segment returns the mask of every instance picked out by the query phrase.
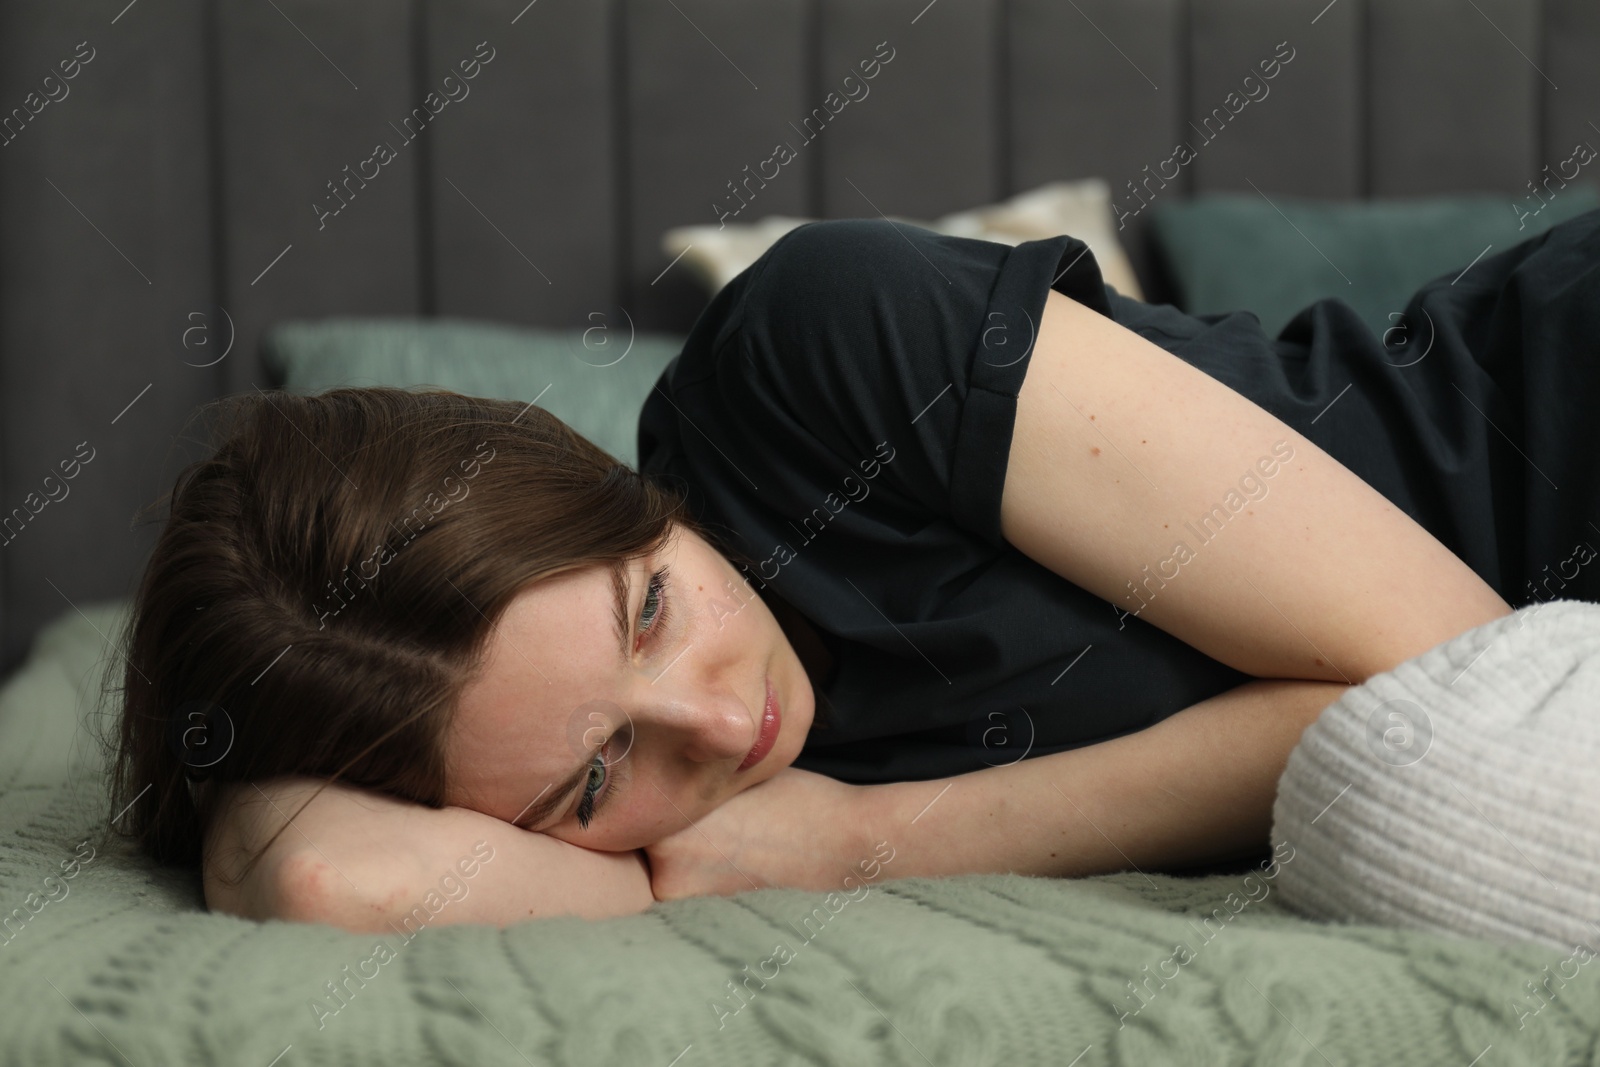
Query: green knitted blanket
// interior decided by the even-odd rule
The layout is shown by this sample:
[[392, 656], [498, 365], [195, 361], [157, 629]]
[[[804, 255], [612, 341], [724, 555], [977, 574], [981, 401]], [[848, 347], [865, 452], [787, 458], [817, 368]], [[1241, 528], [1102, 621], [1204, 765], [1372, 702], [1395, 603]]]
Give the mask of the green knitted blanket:
[[[1594, 1065], [1599, 1055], [1600, 967], [1532, 944], [1508, 948], [1436, 934], [1315, 923], [1286, 912], [1263, 874], [1186, 878], [1133, 874], [1073, 880], [997, 875], [880, 881], [831, 894], [774, 889], [659, 904], [643, 915], [597, 922], [560, 917], [508, 927], [426, 924], [380, 937], [303, 924], [255, 923], [204, 912], [197, 873], [156, 869], [99, 831], [107, 816], [98, 749], [81, 724], [100, 707], [96, 685], [121, 601], [70, 612], [39, 635], [28, 663], [0, 689], [0, 1065], [115, 1064], [142, 1067], [186, 1063], [287, 1067], [297, 1064], [555, 1064], [660, 1067], [771, 1064], [1337, 1065]], [[417, 914], [440, 916], [450, 901], [440, 895]]]

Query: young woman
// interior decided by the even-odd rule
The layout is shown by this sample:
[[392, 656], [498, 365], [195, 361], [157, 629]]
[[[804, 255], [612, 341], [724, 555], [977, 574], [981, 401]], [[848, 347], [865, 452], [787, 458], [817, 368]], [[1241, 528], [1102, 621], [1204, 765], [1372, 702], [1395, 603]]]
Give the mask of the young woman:
[[[1585, 402], [1600, 398], [1600, 212], [1592, 212], [1422, 287], [1379, 339], [1341, 301], [1318, 301], [1270, 340], [1250, 313], [1193, 317], [1107, 289], [1086, 246], [1068, 235], [1009, 247], [876, 220], [819, 221], [792, 231], [713, 299], [640, 413], [640, 473], [625, 467], [534, 405], [432, 392], [348, 388], [309, 398], [268, 391], [221, 401], [220, 446], [181, 476], [131, 617], [113, 798], [126, 832], [159, 860], [202, 865], [210, 907], [374, 930], [401, 916], [504, 923], [537, 914], [628, 914], [660, 899], [778, 885], [832, 890], [859, 879], [1001, 871], [1060, 876], [1210, 862], [1265, 851], [1276, 781], [1300, 732], [1349, 687], [1534, 598], [1600, 599], [1600, 569], [1573, 562], [1600, 534], [1600, 450]], [[472, 893], [419, 913], [433, 885], [474, 857]]]

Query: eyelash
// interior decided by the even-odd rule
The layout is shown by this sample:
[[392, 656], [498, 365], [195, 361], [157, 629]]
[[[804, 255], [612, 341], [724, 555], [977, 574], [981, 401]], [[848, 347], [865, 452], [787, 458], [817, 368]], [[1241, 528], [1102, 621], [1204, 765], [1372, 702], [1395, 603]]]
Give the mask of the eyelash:
[[[585, 782], [576, 815], [581, 829], [587, 829], [590, 822], [602, 805], [597, 805], [596, 798], [610, 782], [611, 772], [604, 762], [604, 749], [594, 755], [590, 763], [591, 775]], [[665, 594], [671, 571], [664, 565], [651, 576], [647, 589], [644, 607], [649, 607], [651, 595], [655, 596], [656, 606], [648, 624], [640, 628], [642, 633], [653, 634], [664, 626], [669, 614], [669, 603]], [[597, 787], [591, 785], [596, 761], [599, 761], [599, 768], [605, 776]], [[605, 798], [609, 799], [612, 790], [606, 790]]]
[[668, 566], [663, 566], [652, 575], [647, 588], [644, 606], [648, 606], [651, 594], [655, 593], [657, 600], [657, 608], [648, 625], [640, 628], [644, 632], [652, 634], [663, 627], [668, 616], [669, 604], [665, 594], [670, 574]]
[[[597, 810], [594, 800], [599, 788], [603, 788], [610, 781], [610, 773], [603, 760], [604, 749], [596, 753], [590, 763], [590, 776], [585, 782], [582, 795], [576, 811], [576, 817], [581, 829], [587, 829], [590, 821]], [[600, 787], [591, 788], [596, 761], [599, 761], [599, 767], [605, 776]]]

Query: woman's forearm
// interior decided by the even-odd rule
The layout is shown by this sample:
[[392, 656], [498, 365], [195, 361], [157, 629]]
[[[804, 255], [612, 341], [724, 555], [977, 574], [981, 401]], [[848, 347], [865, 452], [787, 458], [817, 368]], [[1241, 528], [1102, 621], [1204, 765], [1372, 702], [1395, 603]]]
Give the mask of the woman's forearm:
[[[205, 849], [205, 893], [209, 909], [251, 918], [325, 923], [353, 931], [381, 932], [466, 922], [506, 925], [531, 918], [566, 914], [594, 918], [639, 913], [654, 903], [643, 853], [601, 853], [528, 831], [465, 807], [428, 808], [339, 783], [325, 787], [314, 779], [282, 778], [255, 784], [230, 787]], [[241, 866], [245, 856], [263, 848], [275, 833], [277, 838], [247, 874]]]
[[[502, 927], [529, 919], [563, 915], [595, 919], [640, 913], [653, 905], [648, 868], [641, 852], [603, 852], [585, 849], [544, 834], [528, 831], [470, 809], [449, 807], [439, 810], [419, 808], [408, 814], [411, 831], [403, 841], [406, 863], [393, 863], [394, 843], [368, 869], [386, 873], [371, 876], [375, 893], [358, 896], [358, 908], [335, 911], [336, 924], [352, 930], [410, 929], [421, 924], [487, 923]], [[320, 876], [336, 895], [346, 888], [338, 872], [323, 871]]]
[[873, 832], [895, 847], [894, 877], [1000, 872], [1072, 877], [1135, 868], [1145, 869], [1232, 857], [1268, 844], [1276, 784], [1302, 731], [1350, 687], [1327, 681], [1256, 679], [1183, 710], [1144, 730], [1101, 743], [937, 780], [868, 786]]

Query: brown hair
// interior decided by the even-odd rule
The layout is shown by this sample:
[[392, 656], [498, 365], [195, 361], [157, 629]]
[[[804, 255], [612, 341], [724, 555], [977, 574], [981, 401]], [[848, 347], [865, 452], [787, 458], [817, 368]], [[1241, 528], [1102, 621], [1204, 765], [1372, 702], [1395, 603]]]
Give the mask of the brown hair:
[[167, 498], [169, 514], [142, 577], [124, 635], [123, 706], [114, 744], [110, 807], [138, 848], [162, 863], [197, 865], [218, 790], [202, 786], [192, 798], [187, 781], [246, 782], [291, 775], [337, 780], [437, 808], [446, 792], [444, 741], [457, 697], [481, 664], [494, 621], [528, 583], [591, 565], [617, 566], [661, 547], [675, 523], [723, 546], [687, 514], [682, 495], [637, 473], [541, 408], [518, 401], [475, 398], [439, 389], [341, 388], [310, 397], [264, 390], [214, 401], [199, 412], [219, 417], [221, 442], [212, 457], [184, 468]]

